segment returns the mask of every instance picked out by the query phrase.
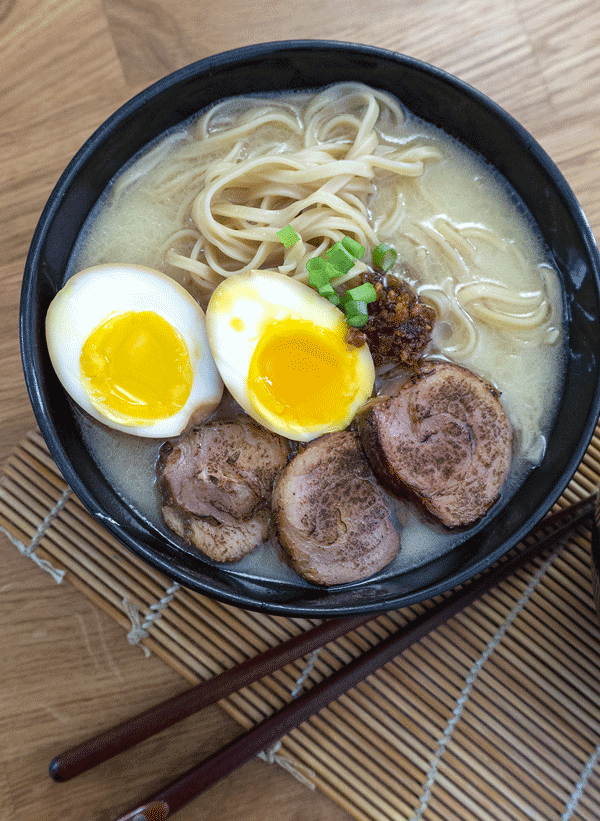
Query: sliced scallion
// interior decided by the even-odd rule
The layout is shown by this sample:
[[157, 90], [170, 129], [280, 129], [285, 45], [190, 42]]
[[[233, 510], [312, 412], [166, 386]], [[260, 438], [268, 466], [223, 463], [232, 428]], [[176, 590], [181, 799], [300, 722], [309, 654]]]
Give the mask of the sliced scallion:
[[329, 283], [318, 288], [319, 295], [326, 297], [330, 302], [336, 306], [340, 304], [340, 298], [336, 292], [333, 288], [330, 283]]
[[309, 271], [309, 285], [310, 285], [318, 289], [326, 285], [329, 285], [330, 279], [326, 271], [319, 268]]
[[[375, 302], [377, 294], [372, 284], [368, 282], [347, 290], [340, 296], [331, 285], [331, 280], [348, 273], [353, 267], [356, 261], [364, 255], [366, 249], [353, 238], [344, 236], [342, 240], [334, 243], [323, 257], [313, 257], [307, 261], [306, 266], [309, 276], [309, 285], [317, 289], [317, 291], [344, 312], [348, 324], [354, 327], [362, 327], [369, 321], [367, 303]], [[373, 260], [379, 259], [379, 263], [392, 265], [396, 257], [396, 251], [381, 243], [373, 254]]]
[[348, 236], [344, 236], [341, 241], [342, 246], [356, 259], [361, 259], [365, 252], [365, 249], [362, 245], [352, 238]]
[[362, 327], [367, 324], [368, 320], [368, 316], [363, 314], [359, 314], [347, 317], [346, 321], [350, 326], [355, 327]]
[[373, 250], [372, 259], [374, 266], [387, 273], [397, 260], [397, 253], [395, 249], [385, 243], [381, 243]]
[[300, 240], [300, 237], [294, 229], [289, 223], [288, 225], [278, 231], [277, 232], [277, 236], [284, 246], [286, 248], [292, 247], [294, 244]]
[[366, 303], [362, 301], [349, 300], [344, 303], [344, 311], [347, 317], [351, 317], [355, 316], [360, 315], [368, 316], [368, 312], [367, 308]]
[[347, 292], [353, 300], [368, 303], [374, 302], [377, 298], [377, 294], [373, 285], [369, 282], [365, 282], [359, 286], [349, 289]]
[[339, 271], [338, 276], [347, 273], [351, 270], [355, 263], [355, 258], [344, 246], [341, 242], [335, 242], [326, 253], [326, 257], [331, 264]]
[[321, 280], [323, 275], [327, 277], [327, 281], [340, 275], [340, 272], [326, 259], [322, 257], [315, 257], [308, 260], [306, 264], [307, 271], [309, 272], [309, 281], [311, 285], [310, 279], [311, 274]]

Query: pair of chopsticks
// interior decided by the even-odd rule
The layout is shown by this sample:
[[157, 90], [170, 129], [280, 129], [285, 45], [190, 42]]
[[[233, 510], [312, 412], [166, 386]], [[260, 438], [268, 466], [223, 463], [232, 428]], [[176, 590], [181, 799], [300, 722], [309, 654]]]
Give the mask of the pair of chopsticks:
[[[395, 633], [298, 697], [279, 711], [242, 735], [120, 817], [117, 821], [164, 821], [208, 788], [279, 739], [435, 629], [442, 625], [530, 561], [544, 553], [594, 512], [595, 500], [595, 495], [577, 502], [542, 520], [528, 536], [535, 539], [511, 558], [503, 561], [443, 599]], [[55, 781], [65, 781], [94, 767], [224, 697], [374, 619], [378, 614], [364, 614], [356, 617], [329, 620], [214, 677], [56, 756], [50, 764], [49, 773]]]

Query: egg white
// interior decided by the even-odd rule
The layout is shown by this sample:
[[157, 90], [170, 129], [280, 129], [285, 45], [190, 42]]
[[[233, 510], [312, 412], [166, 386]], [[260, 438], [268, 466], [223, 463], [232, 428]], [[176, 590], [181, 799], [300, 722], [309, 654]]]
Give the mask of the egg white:
[[[230, 276], [219, 285], [212, 294], [206, 313], [206, 324], [208, 337], [216, 364], [225, 384], [233, 397], [247, 413], [269, 430], [297, 441], [309, 441], [324, 433], [346, 428], [361, 406], [371, 397], [374, 383], [374, 366], [368, 346], [353, 348], [344, 342], [347, 329], [341, 312], [311, 287], [277, 272], [261, 270]], [[252, 358], [266, 326], [290, 319], [309, 322], [319, 329], [325, 329], [336, 334], [341, 346], [347, 348], [360, 384], [355, 396], [348, 404], [342, 416], [336, 419], [327, 418], [327, 410], [324, 406], [322, 422], [301, 428], [285, 419], [262, 414], [251, 400], [248, 379]]]
[[[161, 272], [135, 265], [105, 264], [86, 269], [72, 276], [51, 302], [46, 317], [46, 338], [51, 362], [63, 386], [77, 404], [91, 416], [109, 427], [137, 436], [160, 438], [175, 436], [192, 424], [205, 418], [219, 405], [223, 389], [223, 383], [212, 356], [207, 338], [204, 313], [192, 296], [179, 284]], [[182, 337], [187, 347], [193, 374], [191, 392], [184, 406], [173, 415], [144, 424], [125, 424], [106, 417], [94, 406], [82, 384], [80, 373], [80, 359], [83, 346], [92, 331], [108, 318], [128, 311], [153, 311], [169, 323]]]

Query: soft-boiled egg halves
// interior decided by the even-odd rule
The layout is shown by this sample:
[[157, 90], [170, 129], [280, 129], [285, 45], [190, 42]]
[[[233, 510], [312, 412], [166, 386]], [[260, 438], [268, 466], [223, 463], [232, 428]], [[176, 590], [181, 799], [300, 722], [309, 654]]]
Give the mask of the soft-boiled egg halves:
[[296, 441], [308, 441], [328, 432], [344, 429], [352, 420], [360, 407], [371, 397], [374, 383], [374, 366], [368, 346], [355, 347], [347, 342], [348, 329], [341, 311], [307, 285], [273, 271], [251, 271], [226, 278], [215, 290], [206, 311], [206, 327], [213, 355], [224, 382], [234, 398], [247, 413], [269, 430]]
[[94, 418], [111, 427], [135, 435], [149, 437], [170, 437], [179, 434], [191, 424], [208, 416], [220, 402], [223, 384], [211, 354], [206, 334], [205, 317], [200, 307], [188, 292], [171, 278], [157, 271], [136, 265], [98, 265], [75, 274], [56, 295], [49, 308], [46, 320], [46, 335], [51, 362], [62, 384], [75, 401]]
[[233, 275], [221, 283], [213, 293], [205, 315], [191, 295], [168, 275], [136, 265], [110, 265], [93, 266], [72, 276], [51, 302], [46, 319], [46, 335], [51, 361], [62, 384], [81, 408], [105, 425], [133, 435], [162, 438], [175, 436], [208, 416], [220, 403], [224, 382], [233, 397], [249, 415], [271, 431], [296, 441], [309, 441], [324, 433], [344, 429], [373, 392], [374, 366], [367, 344], [357, 348], [347, 342], [348, 329], [342, 313], [310, 287], [273, 271], [254, 271]]

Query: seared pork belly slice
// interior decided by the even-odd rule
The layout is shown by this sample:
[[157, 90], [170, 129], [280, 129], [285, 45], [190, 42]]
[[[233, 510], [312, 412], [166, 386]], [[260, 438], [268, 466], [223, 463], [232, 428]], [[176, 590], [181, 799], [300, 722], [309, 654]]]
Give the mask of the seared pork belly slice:
[[268, 510], [261, 509], [247, 521], [233, 525], [220, 523], [213, 519], [203, 519], [185, 512], [182, 508], [165, 506], [162, 511], [165, 524], [186, 542], [216, 562], [233, 562], [238, 561], [265, 541], [268, 535], [270, 515]]
[[265, 540], [268, 528], [268, 512], [274, 479], [287, 463], [288, 447], [286, 440], [264, 429], [249, 417], [241, 415], [230, 419], [221, 419], [205, 423], [174, 442], [165, 443], [161, 449], [157, 466], [158, 486], [161, 494], [163, 519], [169, 528], [217, 562], [236, 561]]
[[359, 417], [359, 427], [362, 444], [376, 474], [384, 484], [398, 494], [416, 499], [437, 519], [450, 528], [465, 526], [479, 520], [498, 498], [508, 473], [512, 455], [512, 428], [500, 402], [498, 392], [487, 382], [461, 366], [439, 361], [424, 362], [418, 374], [400, 388], [398, 395], [372, 403]]
[[366, 578], [382, 569], [394, 559], [400, 547], [400, 539], [391, 518], [386, 498], [379, 487], [361, 448], [356, 434], [348, 430], [325, 435], [313, 441], [302, 451], [298, 453], [276, 480], [272, 504], [277, 535], [295, 570], [309, 581], [323, 585], [341, 584]]

